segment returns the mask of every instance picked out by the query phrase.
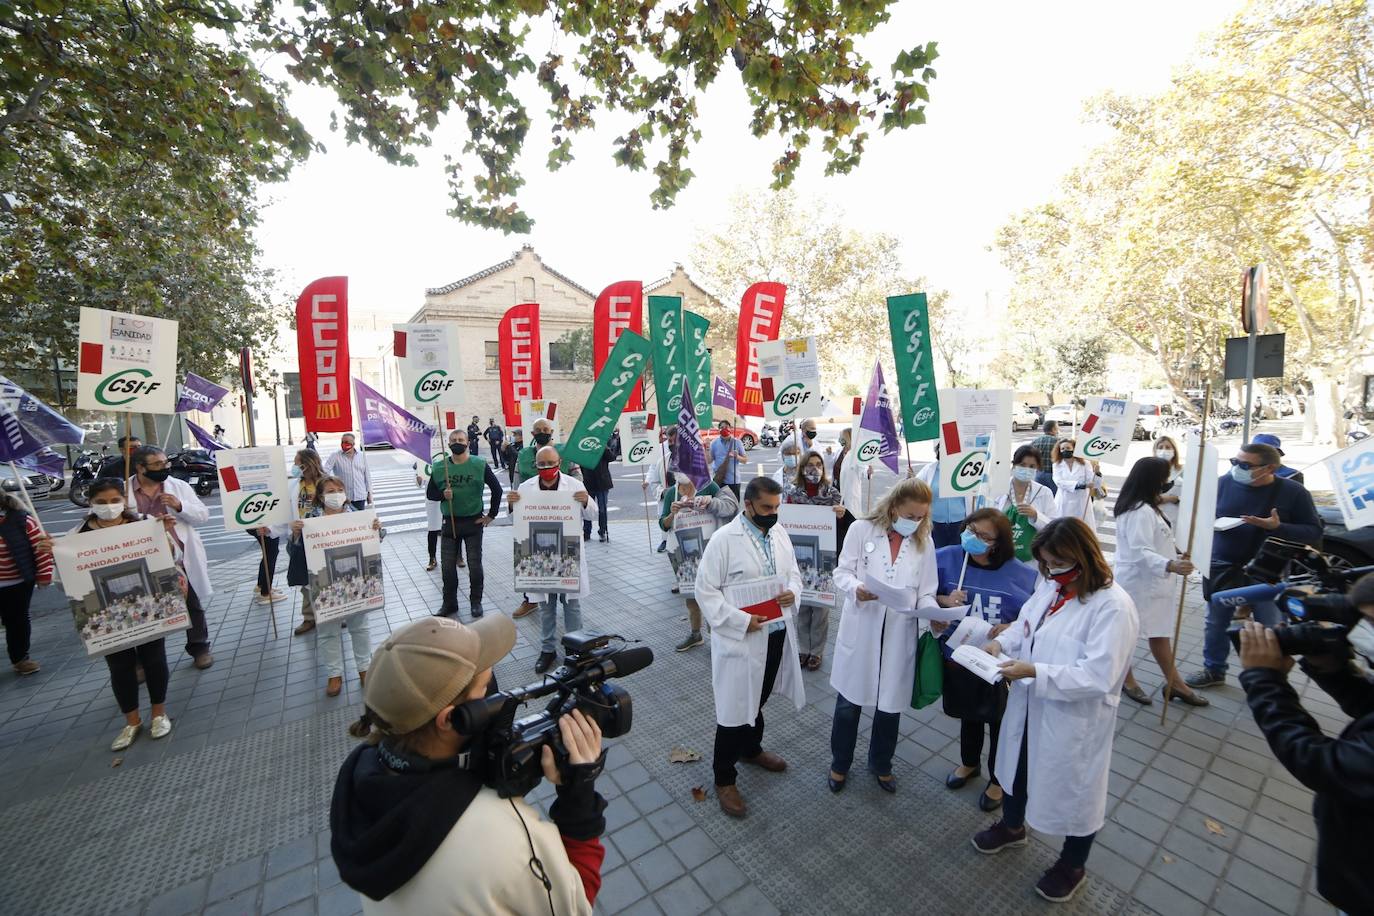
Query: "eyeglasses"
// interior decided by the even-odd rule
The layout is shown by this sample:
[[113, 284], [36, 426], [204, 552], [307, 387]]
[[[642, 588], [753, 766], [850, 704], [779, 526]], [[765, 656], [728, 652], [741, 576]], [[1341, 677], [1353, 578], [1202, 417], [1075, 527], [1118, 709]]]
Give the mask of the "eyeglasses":
[[1234, 467], [1245, 467], [1253, 470], [1262, 468], [1268, 466], [1264, 464], [1252, 464], [1242, 459], [1232, 457], [1230, 460], [1230, 464]]
[[980, 532], [972, 528], [967, 528], [971, 533], [981, 541], [991, 545], [996, 543], [997, 539], [996, 535], [988, 535]]
[[536, 464], [536, 469], [539, 470], [557, 469], [560, 466], [557, 464], [552, 465], [540, 464]]

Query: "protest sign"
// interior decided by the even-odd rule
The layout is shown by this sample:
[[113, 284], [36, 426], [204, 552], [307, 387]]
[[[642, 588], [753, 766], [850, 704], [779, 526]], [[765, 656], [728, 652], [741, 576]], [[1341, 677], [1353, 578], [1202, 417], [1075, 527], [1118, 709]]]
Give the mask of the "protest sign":
[[305, 518], [301, 535], [304, 546], [309, 588], [317, 624], [324, 624], [383, 607], [384, 601], [380, 534], [373, 526], [377, 517], [374, 509]]
[[935, 382], [927, 300], [924, 292], [887, 298], [890, 331], [895, 365], [895, 378], [900, 394], [904, 439], [908, 442], [926, 441], [940, 437], [942, 415]]
[[1086, 403], [1086, 416], [1075, 439], [1075, 456], [1087, 460], [1096, 460], [1103, 464], [1122, 466], [1126, 464], [1128, 448], [1133, 438], [1139, 408], [1138, 404], [1119, 399], [1100, 397], [1089, 397]]
[[676, 296], [648, 296], [648, 305], [652, 354], [653, 379], [656, 390], [656, 400], [659, 417], [675, 417], [681, 406], [681, 394], [686, 373], [687, 349], [683, 344], [682, 299]]
[[220, 449], [215, 457], [218, 469], [222, 499], [225, 530], [245, 530], [287, 523], [293, 519], [283, 453], [279, 448], [250, 448]]
[[56, 540], [53, 547], [54, 561], [73, 614], [75, 627], [88, 656], [102, 656], [148, 642], [191, 626], [180, 577], [162, 522], [147, 520], [67, 535]]
[[458, 407], [464, 405], [465, 393], [457, 324], [450, 322], [393, 324], [393, 352], [397, 360], [406, 406], [413, 411], [437, 407]]
[[674, 516], [672, 532], [674, 556], [677, 562], [676, 577], [680, 592], [684, 597], [694, 597], [696, 573], [707, 542], [717, 527], [717, 518], [707, 511], [683, 508]]
[[720, 407], [731, 412], [735, 412], [737, 405], [735, 388], [717, 375], [714, 380], [712, 400], [712, 407]]
[[1332, 455], [1325, 460], [1335, 497], [1347, 529], [1355, 529], [1374, 524], [1374, 438], [1367, 438]]
[[[518, 408], [518, 424], [521, 428], [525, 444], [529, 445], [533, 444], [533, 424], [540, 419], [546, 420], [551, 424], [552, 443], [560, 443], [560, 433], [559, 424], [556, 418], [558, 402], [551, 400], [531, 400], [527, 399], [520, 402]], [[476, 444], [470, 444], [470, 448], [476, 451]]]
[[677, 425], [678, 431], [675, 470], [688, 476], [698, 488], [705, 486], [711, 480], [710, 463], [700, 436], [700, 427], [685, 380], [683, 381]]
[[621, 446], [621, 461], [629, 466], [647, 466], [655, 461], [657, 456], [655, 447], [658, 437], [655, 427], [656, 416], [646, 410], [621, 414], [618, 424]]
[[1005, 492], [1010, 483], [1010, 464], [1007, 445], [1011, 442], [1011, 416], [1012, 390], [939, 389], [939, 414], [941, 423], [939, 480], [941, 497], [970, 496], [983, 484], [987, 495]]
[[[436, 429], [382, 395], [358, 379], [354, 379], [355, 396], [360, 413], [362, 438], [365, 443], [387, 442], [395, 448], [406, 452], [423, 461], [431, 454]], [[476, 452], [476, 443], [471, 446]]]
[[737, 334], [735, 390], [737, 394], [737, 412], [743, 416], [764, 416], [764, 410], [758, 359], [755, 348], [760, 342], [776, 340], [779, 336], [786, 291], [785, 284], [774, 282], [760, 282], [749, 286], [742, 298]]
[[893, 473], [897, 473], [901, 445], [896, 432], [894, 412], [880, 363], [875, 361], [867, 397], [861, 402], [861, 410], [856, 417], [851, 433], [855, 467], [862, 468], [881, 462]]
[[317, 432], [345, 432], [354, 428], [348, 386], [351, 370], [348, 341], [348, 277], [337, 276], [317, 279], [308, 285], [298, 298], [296, 312], [299, 388], [306, 431]]
[[779, 523], [790, 538], [801, 574], [803, 587], [799, 602], [833, 608], [836, 597], [833, 574], [837, 558], [837, 519], [833, 507], [784, 503], [778, 509]]
[[506, 426], [511, 427], [520, 424], [520, 405], [522, 401], [542, 399], [542, 356], [539, 305], [535, 303], [523, 303], [507, 310], [498, 326], [498, 350], [502, 405]]
[[514, 590], [518, 592], [578, 594], [581, 587], [581, 506], [576, 502], [572, 491], [537, 491], [532, 493], [522, 493], [513, 510], [514, 564]]
[[178, 385], [178, 399], [175, 409], [176, 414], [194, 410], [208, 413], [229, 393], [229, 389], [225, 388], [188, 371], [184, 384]]
[[[608, 358], [621, 335], [627, 330], [642, 335], [643, 303], [643, 284], [639, 281], [621, 281], [611, 284], [602, 291], [595, 301], [592, 326], [593, 336], [593, 378], [599, 379]], [[635, 382], [626, 409], [632, 411], [644, 410], [642, 379]]]
[[824, 411], [821, 394], [819, 364], [814, 336], [762, 342], [756, 345], [761, 394], [765, 415], [768, 420], [799, 419], [822, 416]]
[[[1192, 526], [1193, 533], [1190, 557], [1201, 570], [1207, 571], [1212, 553], [1212, 544], [1216, 517], [1217, 483], [1219, 458], [1215, 447], [1209, 440], [1203, 449], [1197, 435], [1189, 432], [1184, 443], [1184, 472], [1182, 477], [1178, 521], [1173, 530], [1176, 545], [1179, 551], [1188, 551], [1189, 530]], [[1195, 527], [1189, 524], [1193, 517], [1195, 492], [1197, 505]]]
[[80, 312], [77, 408], [81, 409], [162, 414], [175, 413], [177, 386], [175, 380], [178, 322], [82, 306]]
[[563, 451], [563, 458], [592, 469], [598, 464], [611, 434], [647, 363], [650, 344], [641, 336], [631, 331], [625, 331], [620, 336], [600, 376], [595, 382]]

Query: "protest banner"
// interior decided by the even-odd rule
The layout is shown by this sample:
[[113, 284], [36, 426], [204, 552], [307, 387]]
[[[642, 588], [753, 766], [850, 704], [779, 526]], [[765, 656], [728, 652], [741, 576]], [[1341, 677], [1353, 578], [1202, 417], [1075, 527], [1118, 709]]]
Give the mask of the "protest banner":
[[821, 393], [819, 363], [814, 336], [762, 342], [755, 345], [765, 419], [774, 421], [789, 419], [797, 420], [822, 416], [824, 412]]
[[51, 444], [70, 444], [81, 445], [86, 431], [69, 421], [5, 376], [0, 375], [0, 461], [10, 462], [22, 496], [42, 529], [42, 523], [28, 498], [23, 475], [14, 467], [17, 463], [61, 477], [66, 462], [46, 447]]
[[225, 444], [217, 440], [207, 431], [190, 420], [185, 420], [187, 426], [192, 436], [200, 447], [210, 451], [217, 451], [229, 448]]
[[710, 324], [706, 318], [690, 311], [683, 310], [682, 318], [685, 352], [685, 372], [697, 418], [712, 417], [711, 391], [712, 375], [712, 357], [706, 339]]
[[1324, 461], [1330, 476], [1332, 487], [1346, 527], [1352, 530], [1374, 524], [1374, 438], [1367, 438], [1331, 455]]
[[712, 400], [712, 407], [719, 407], [732, 413], [736, 412], [737, 404], [735, 388], [719, 376], [715, 376], [714, 381]]
[[305, 550], [308, 583], [317, 626], [383, 607], [384, 601], [380, 533], [373, 527], [377, 517], [374, 509], [304, 518], [301, 535]]
[[594, 384], [584, 407], [563, 450], [563, 457], [587, 468], [594, 468], [600, 460], [624, 407], [647, 364], [650, 347], [648, 341], [636, 333], [627, 330], [620, 336], [601, 376]]
[[621, 451], [621, 462], [631, 466], [642, 466], [646, 467], [654, 462], [657, 456], [655, 447], [657, 443], [656, 416], [646, 410], [621, 414], [617, 427], [620, 433]]
[[178, 385], [178, 400], [175, 407], [176, 414], [194, 410], [208, 413], [229, 393], [229, 389], [225, 388], [188, 371], [184, 384]]
[[941, 496], [971, 496], [981, 485], [987, 495], [1004, 493], [1010, 483], [1010, 464], [1007, 446], [1011, 441], [1011, 416], [1012, 390], [939, 389], [939, 414], [941, 423], [939, 480]]
[[[643, 305], [643, 284], [639, 281], [620, 281], [607, 286], [596, 299], [592, 324], [593, 334], [593, 377], [598, 380], [606, 362], [622, 333], [629, 331], [642, 335]], [[642, 379], [636, 381], [625, 409], [629, 411], [640, 411], [644, 410], [643, 383]]]
[[77, 405], [78, 409], [135, 413], [170, 414], [175, 412], [177, 390], [175, 374], [179, 322], [82, 306], [80, 311], [77, 386]]
[[220, 450], [216, 455], [222, 500], [224, 526], [226, 530], [246, 530], [288, 523], [294, 518], [288, 487], [283, 453], [280, 448], [250, 447]]
[[837, 518], [832, 507], [784, 503], [778, 509], [778, 524], [785, 530], [791, 541], [801, 575], [803, 587], [799, 602], [831, 608], [835, 605], [836, 595], [833, 574], [837, 559]]
[[513, 307], [506, 311], [498, 327], [498, 347], [501, 396], [506, 427], [520, 426], [520, 405], [523, 400], [542, 400], [542, 366], [539, 305], [535, 303], [525, 303]]
[[522, 494], [514, 506], [513, 521], [514, 590], [519, 593], [577, 593], [581, 590], [582, 513], [572, 491], [540, 491]]
[[305, 427], [308, 432], [345, 432], [353, 429], [352, 410], [348, 382], [351, 375], [348, 340], [348, 277], [337, 276], [318, 279], [307, 286], [298, 299], [296, 313], [299, 381]]
[[880, 362], [875, 361], [867, 396], [863, 401], [851, 435], [855, 465], [861, 469], [880, 462], [895, 474], [898, 470], [901, 445], [896, 430], [894, 411]]
[[698, 488], [704, 487], [711, 479], [710, 463], [700, 436], [700, 426], [684, 379], [680, 398], [681, 406], [678, 413], [677, 462], [675, 470], [688, 475]]
[[756, 345], [763, 342], [776, 340], [780, 332], [786, 289], [785, 284], [773, 282], [760, 282], [750, 286], [743, 295], [737, 332], [735, 389], [737, 396], [737, 412], [742, 416], [765, 416]]
[[[355, 397], [359, 408], [363, 443], [389, 442], [394, 448], [409, 453], [419, 460], [426, 461], [431, 454], [436, 429], [385, 397], [358, 379], [354, 379]], [[476, 451], [475, 443], [472, 447]]]
[[[1184, 443], [1184, 472], [1182, 476], [1178, 519], [1179, 523], [1173, 531], [1177, 548], [1181, 553], [1189, 550], [1188, 538], [1190, 526], [1192, 531], [1191, 557], [1200, 570], [1207, 571], [1210, 560], [1216, 516], [1217, 484], [1219, 459], [1216, 447], [1210, 442], [1201, 442], [1195, 433], [1188, 433]], [[1194, 519], [1194, 511], [1197, 518], [1190, 525], [1187, 520]]]
[[924, 293], [887, 297], [889, 324], [895, 367], [895, 380], [899, 390], [903, 423], [903, 435], [906, 442], [925, 441], [940, 438], [942, 413], [935, 383], [927, 297]]
[[152, 641], [190, 626], [181, 579], [162, 522], [147, 519], [60, 537], [53, 545], [54, 561], [65, 593], [70, 602], [75, 627], [88, 656], [102, 656]]
[[648, 296], [652, 363], [658, 413], [662, 417], [675, 417], [680, 409], [683, 385], [686, 374], [687, 350], [683, 343], [682, 298], [677, 296]]
[[53, 477], [61, 478], [64, 474], [66, 469], [66, 461], [64, 457], [47, 447], [43, 447], [27, 456], [16, 459], [14, 463], [18, 466]]
[[717, 528], [717, 518], [707, 511], [684, 508], [679, 510], [673, 520], [671, 549], [677, 562], [676, 577], [680, 592], [684, 597], [694, 597], [696, 573], [707, 542]]
[[1120, 399], [1100, 397], [1088, 397], [1086, 404], [1086, 416], [1075, 439], [1075, 456], [1088, 460], [1096, 460], [1103, 464], [1123, 466], [1127, 463], [1127, 451], [1134, 435], [1139, 409], [1138, 404]]
[[458, 325], [451, 322], [393, 324], [393, 353], [396, 358], [406, 407], [416, 411], [434, 408], [459, 407], [464, 405], [465, 395], [459, 338]]
[[526, 445], [534, 444], [532, 427], [535, 422], [541, 419], [547, 420], [552, 426], [552, 443], [560, 442], [560, 428], [557, 419], [557, 402], [553, 400], [527, 400], [520, 401], [518, 408], [518, 420], [517, 424], [521, 429]]

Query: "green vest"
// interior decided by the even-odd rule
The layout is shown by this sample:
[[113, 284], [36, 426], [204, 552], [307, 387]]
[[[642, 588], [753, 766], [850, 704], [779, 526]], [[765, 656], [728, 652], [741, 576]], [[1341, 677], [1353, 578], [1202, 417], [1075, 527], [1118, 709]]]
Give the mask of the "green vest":
[[466, 462], [458, 465], [446, 458], [443, 462], [433, 465], [431, 474], [441, 493], [445, 489], [452, 489], [452, 499], [440, 501], [442, 515], [465, 518], [486, 514], [485, 493], [485, 476], [487, 465], [485, 459], [471, 454]]
[[[517, 482], [521, 483], [537, 475], [537, 471], [535, 459], [537, 452], [544, 447], [532, 444], [521, 449], [517, 457]], [[560, 472], [569, 473], [570, 462], [561, 458], [564, 447], [562, 443], [551, 443], [560, 455]]]

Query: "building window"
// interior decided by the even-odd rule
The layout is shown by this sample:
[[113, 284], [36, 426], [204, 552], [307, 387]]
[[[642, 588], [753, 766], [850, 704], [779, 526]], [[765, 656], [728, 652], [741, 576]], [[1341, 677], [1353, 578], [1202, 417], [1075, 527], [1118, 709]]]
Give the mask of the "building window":
[[500, 350], [499, 341], [493, 341], [489, 340], [485, 342], [485, 354], [484, 359], [485, 371], [495, 373], [500, 372]]
[[522, 302], [534, 302], [536, 298], [535, 278], [531, 277], [524, 277], [521, 281]]
[[574, 348], [571, 342], [550, 342], [548, 346], [549, 362], [549, 370], [555, 372], [573, 372], [575, 368]]

